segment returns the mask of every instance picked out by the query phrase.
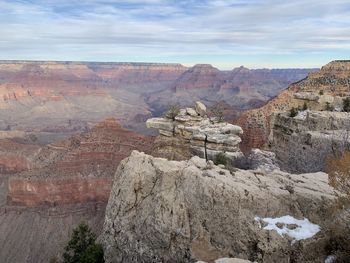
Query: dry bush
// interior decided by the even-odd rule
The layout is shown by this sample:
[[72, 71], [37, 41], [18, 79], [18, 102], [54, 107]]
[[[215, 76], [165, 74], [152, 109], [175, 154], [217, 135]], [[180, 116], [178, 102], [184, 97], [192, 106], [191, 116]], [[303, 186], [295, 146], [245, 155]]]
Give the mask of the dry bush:
[[329, 175], [330, 185], [331, 185], [336, 189], [350, 196], [350, 150], [346, 150], [341, 154], [340, 158], [335, 155], [331, 155], [333, 156], [327, 158], [326, 163], [326, 171]]

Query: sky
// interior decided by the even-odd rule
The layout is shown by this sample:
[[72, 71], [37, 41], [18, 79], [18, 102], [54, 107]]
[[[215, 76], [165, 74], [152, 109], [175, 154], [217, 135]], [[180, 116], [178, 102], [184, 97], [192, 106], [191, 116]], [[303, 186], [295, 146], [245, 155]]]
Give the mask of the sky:
[[350, 0], [209, 0], [123, 0], [119, 1], [107, 0], [34, 0], [26, 1], [0, 0], [0, 59], [34, 60], [138, 62], [152, 62], [181, 63], [188, 66], [199, 63], [208, 63], [222, 69], [229, 69], [243, 65], [250, 68], [274, 68], [319, 67], [335, 59], [350, 59]]

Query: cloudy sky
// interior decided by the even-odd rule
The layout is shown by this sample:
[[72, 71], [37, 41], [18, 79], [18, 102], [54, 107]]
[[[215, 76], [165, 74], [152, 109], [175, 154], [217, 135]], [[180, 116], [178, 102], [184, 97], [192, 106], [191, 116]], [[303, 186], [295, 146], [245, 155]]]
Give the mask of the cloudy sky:
[[220, 68], [227, 69], [242, 65], [253, 68], [266, 67], [317, 67], [335, 59], [350, 59], [350, 0], [188, 0], [123, 0], [119, 1], [107, 0], [37, 0], [27, 1], [0, 0], [0, 59], [63, 60], [95, 61], [178, 62], [187, 65], [198, 63], [210, 63]]

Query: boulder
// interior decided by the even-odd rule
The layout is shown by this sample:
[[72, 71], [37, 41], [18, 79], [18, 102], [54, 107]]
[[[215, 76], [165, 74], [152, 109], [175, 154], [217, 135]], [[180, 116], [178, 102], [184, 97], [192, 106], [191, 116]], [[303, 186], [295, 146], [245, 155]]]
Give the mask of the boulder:
[[[324, 244], [320, 246], [317, 242], [322, 239], [324, 226], [331, 214], [327, 212], [333, 204], [337, 193], [328, 183], [328, 176], [324, 173], [294, 175], [278, 171], [264, 174], [252, 171], [238, 170], [232, 172], [217, 166], [210, 162], [206, 164], [197, 157], [187, 161], [171, 161], [161, 158], [157, 158], [133, 150], [130, 157], [122, 161], [115, 175], [113, 187], [106, 210], [104, 229], [100, 239], [104, 247], [106, 263], [129, 262], [180, 262], [187, 263], [197, 261], [213, 262], [218, 259], [228, 257], [242, 258], [260, 262], [320, 262], [326, 258], [327, 251]], [[288, 215], [301, 219], [306, 218], [321, 228], [316, 235], [303, 240], [296, 240], [272, 230], [265, 229], [256, 219], [281, 217]], [[319, 248], [310, 250], [310, 243]]]
[[195, 104], [195, 109], [196, 111], [199, 115], [204, 117], [207, 114], [206, 111], [207, 110], [205, 105], [202, 102], [198, 101]]
[[278, 170], [280, 169], [277, 163], [276, 156], [276, 154], [272, 152], [268, 151], [264, 151], [259, 149], [252, 149], [249, 156], [248, 157], [248, 164], [250, 169], [258, 170], [256, 169], [262, 170], [266, 172], [270, 172], [274, 170]]
[[196, 116], [194, 117], [198, 116], [198, 113], [196, 112], [197, 111], [192, 108], [186, 108], [186, 113], [191, 116]]

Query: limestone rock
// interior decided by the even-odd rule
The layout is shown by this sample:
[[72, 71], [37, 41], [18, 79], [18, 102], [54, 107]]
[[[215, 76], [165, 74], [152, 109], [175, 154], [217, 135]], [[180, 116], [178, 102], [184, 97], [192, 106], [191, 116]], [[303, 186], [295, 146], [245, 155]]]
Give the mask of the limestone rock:
[[311, 92], [302, 92], [298, 93], [295, 93], [294, 96], [295, 98], [303, 100], [312, 101], [318, 101], [320, 97], [317, 95]]
[[[133, 150], [130, 157], [121, 162], [115, 175], [113, 187], [107, 207], [103, 233], [99, 238], [103, 242], [106, 263], [129, 262], [181, 262], [186, 263], [196, 261], [213, 262], [220, 258], [230, 257], [243, 258], [260, 262], [318, 262], [325, 258], [327, 251], [320, 244], [317, 251], [308, 249], [308, 244], [315, 244], [323, 234], [322, 230], [327, 219], [328, 213], [336, 194], [335, 190], [328, 185], [328, 175], [323, 173], [294, 175], [276, 171], [264, 175], [250, 171], [238, 170], [233, 173], [212, 164], [206, 165], [197, 156], [187, 161], [171, 161], [161, 158], [156, 158]], [[316, 239], [311, 238], [300, 246], [296, 244], [291, 246], [290, 239], [280, 236], [276, 232], [261, 229], [254, 219], [256, 216], [265, 217], [274, 217], [288, 215], [298, 218], [305, 217], [322, 228]]]
[[152, 128], [162, 130], [168, 131], [172, 132], [174, 128], [174, 125], [172, 121], [168, 119], [162, 118], [151, 118], [146, 121], [146, 125], [148, 128]]
[[258, 149], [253, 149], [248, 157], [248, 164], [250, 169], [259, 169], [266, 172], [270, 172], [274, 170], [279, 170], [279, 166], [278, 166], [275, 153]]
[[186, 113], [191, 116], [196, 116], [194, 117], [198, 116], [198, 115], [197, 111], [192, 108], [186, 108]]
[[281, 169], [294, 173], [303, 172], [309, 172], [324, 171], [327, 158], [335, 153], [342, 152], [345, 146], [350, 144], [349, 129], [350, 131], [350, 113], [344, 112], [308, 111], [305, 117], [292, 118], [287, 114], [278, 114], [274, 116], [274, 123], [270, 139], [271, 150], [276, 153], [276, 158]]
[[206, 116], [207, 112], [206, 114], [206, 110], [207, 110], [205, 105], [202, 102], [198, 101], [195, 104], [195, 109], [198, 114], [203, 117]]
[[[168, 118], [154, 118], [147, 120], [147, 127], [158, 129], [160, 135], [156, 141], [156, 145], [153, 152], [153, 155], [170, 159], [181, 160], [186, 160], [190, 156], [197, 155], [209, 159], [214, 160], [218, 153], [223, 152], [227, 154], [233, 166], [239, 165], [242, 161], [238, 158], [245, 159], [238, 146], [241, 141], [240, 136], [243, 132], [241, 127], [225, 122], [213, 122], [205, 114], [205, 107], [201, 102], [196, 102], [196, 111], [192, 108], [181, 109], [177, 115], [172, 120]], [[182, 153], [178, 150], [183, 150]]]

